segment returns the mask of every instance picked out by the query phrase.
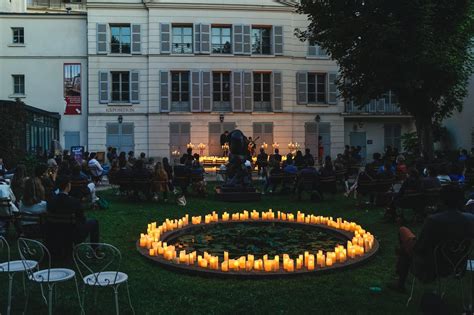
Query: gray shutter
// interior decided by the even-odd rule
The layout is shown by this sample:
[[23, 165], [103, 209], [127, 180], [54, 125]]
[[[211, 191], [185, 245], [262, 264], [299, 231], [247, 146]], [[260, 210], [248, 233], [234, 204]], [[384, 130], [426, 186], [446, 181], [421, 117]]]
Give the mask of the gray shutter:
[[280, 112], [283, 110], [282, 97], [282, 73], [280, 72], [274, 72], [272, 73], [273, 83], [273, 110], [276, 112]]
[[168, 112], [170, 111], [169, 92], [169, 72], [167, 71], [160, 71], [160, 108], [161, 112]]
[[198, 54], [199, 53], [201, 52], [201, 24], [194, 24], [194, 53]]
[[328, 73], [328, 104], [337, 104], [337, 87], [336, 83], [337, 77], [337, 72], [332, 72]]
[[244, 71], [246, 72], [243, 72], [243, 91], [242, 95], [244, 102], [244, 108], [246, 112], [252, 112], [253, 110], [253, 103], [252, 82], [252, 72], [248, 71]]
[[136, 104], [140, 103], [139, 95], [139, 71], [135, 70], [130, 72], [130, 87], [131, 95], [130, 93], [131, 102], [132, 104]]
[[107, 24], [98, 24], [96, 25], [97, 41], [97, 54], [107, 54]]
[[250, 55], [252, 50], [251, 43], [251, 26], [249, 25], [244, 25], [243, 28], [243, 54], [248, 55]]
[[283, 55], [283, 26], [274, 26], [273, 29], [273, 46], [274, 52], [273, 50], [274, 55]]
[[308, 56], [309, 56], [313, 57], [318, 55], [318, 47], [315, 45], [313, 45], [309, 44], [308, 49]]
[[200, 50], [202, 54], [210, 54], [210, 36], [211, 26], [208, 24], [201, 24], [201, 28], [200, 45]]
[[141, 25], [139, 24], [132, 24], [131, 27], [131, 34], [132, 38], [131, 53], [134, 54], [141, 54]]
[[233, 50], [234, 54], [243, 54], [243, 25], [233, 25]]
[[233, 82], [233, 111], [236, 112], [240, 112], [243, 110], [242, 101], [242, 79], [243, 73], [240, 71], [234, 71], [232, 72]]
[[169, 54], [171, 51], [171, 24], [169, 23], [160, 23], [160, 41], [161, 39], [160, 50], [161, 54]]
[[210, 112], [211, 110], [212, 91], [211, 76], [211, 72], [209, 71], [203, 71], [202, 74], [202, 111], [206, 112]]
[[308, 91], [308, 78], [307, 80], [308, 75], [306, 71], [302, 71], [304, 72], [297, 72], [297, 101], [298, 104], [308, 104], [308, 97], [307, 99]]
[[108, 76], [108, 72], [104, 71], [100, 71], [99, 74], [99, 103], [105, 104], [109, 102], [109, 87]]
[[201, 75], [200, 71], [191, 71], [191, 111], [196, 112], [200, 112], [201, 110], [201, 92], [200, 94], [201, 79], [200, 75]]

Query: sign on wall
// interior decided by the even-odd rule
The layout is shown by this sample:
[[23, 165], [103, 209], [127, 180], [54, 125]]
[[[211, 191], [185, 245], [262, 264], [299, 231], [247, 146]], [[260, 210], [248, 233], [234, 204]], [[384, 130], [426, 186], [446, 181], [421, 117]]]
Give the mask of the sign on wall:
[[66, 104], [65, 115], [81, 115], [82, 111], [81, 106], [81, 63], [69, 63], [64, 65], [64, 97]]

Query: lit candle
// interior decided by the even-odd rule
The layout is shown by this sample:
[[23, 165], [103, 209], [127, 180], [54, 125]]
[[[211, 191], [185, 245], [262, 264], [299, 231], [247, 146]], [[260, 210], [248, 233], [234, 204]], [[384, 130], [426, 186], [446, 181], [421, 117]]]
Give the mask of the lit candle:
[[326, 265], [329, 267], [333, 265], [333, 261], [331, 257], [327, 257], [326, 260]]
[[221, 270], [224, 272], [228, 272], [229, 268], [229, 262], [227, 261], [223, 261], [225, 262], [222, 262], [221, 266]]

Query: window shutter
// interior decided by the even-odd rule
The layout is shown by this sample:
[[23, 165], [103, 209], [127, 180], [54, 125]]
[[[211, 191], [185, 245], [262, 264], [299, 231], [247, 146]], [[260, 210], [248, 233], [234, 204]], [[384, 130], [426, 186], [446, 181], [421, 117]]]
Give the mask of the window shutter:
[[170, 111], [169, 100], [169, 75], [168, 71], [160, 71], [160, 108], [161, 112], [168, 112]]
[[274, 72], [272, 73], [273, 83], [273, 110], [276, 112], [280, 112], [283, 110], [282, 99], [282, 73], [280, 72]]
[[132, 24], [131, 27], [132, 43], [131, 50], [132, 54], [141, 54], [141, 25], [139, 24]]
[[161, 54], [169, 54], [171, 50], [171, 40], [170, 36], [171, 28], [171, 24], [169, 23], [160, 23], [160, 37], [161, 43], [160, 48], [161, 46]]
[[200, 91], [201, 81], [200, 71], [192, 71], [191, 74], [191, 111], [196, 112], [200, 112], [201, 110], [201, 95]]
[[198, 54], [199, 53], [201, 52], [201, 24], [194, 24], [194, 53]]
[[132, 104], [136, 104], [140, 103], [139, 96], [139, 71], [134, 70], [136, 71], [130, 71], [130, 80], [131, 102]]
[[243, 25], [233, 25], [233, 50], [234, 54], [243, 54]]
[[302, 71], [304, 72], [297, 72], [297, 103], [301, 105], [309, 104], [308, 103], [308, 75], [306, 71]]
[[208, 24], [201, 24], [201, 28], [200, 45], [200, 50], [202, 54], [210, 54], [210, 34], [211, 26]]
[[233, 79], [233, 111], [236, 112], [240, 112], [243, 110], [242, 103], [242, 79], [243, 73], [240, 71], [234, 71], [233, 73], [232, 71]]
[[251, 47], [251, 26], [249, 25], [244, 25], [243, 28], [243, 54], [248, 55], [250, 55], [252, 50]]
[[243, 72], [243, 83], [244, 81], [243, 87], [243, 91], [242, 95], [244, 102], [244, 108], [246, 112], [252, 112], [253, 110], [253, 103], [252, 82], [252, 72], [248, 71], [244, 71], [246, 72]]
[[209, 71], [203, 71], [202, 74], [202, 111], [206, 112], [210, 112], [211, 110], [212, 93], [211, 76], [211, 72]]
[[274, 51], [274, 55], [283, 55], [283, 26], [274, 26], [273, 29], [273, 40], [274, 48], [273, 46]]
[[98, 24], [96, 25], [97, 37], [97, 54], [107, 54], [107, 24]]
[[99, 103], [103, 104], [107, 104], [109, 101], [109, 93], [108, 72], [104, 71], [100, 71], [99, 74]]
[[332, 72], [328, 73], [328, 104], [337, 104], [337, 83], [336, 85], [337, 77], [337, 72]]

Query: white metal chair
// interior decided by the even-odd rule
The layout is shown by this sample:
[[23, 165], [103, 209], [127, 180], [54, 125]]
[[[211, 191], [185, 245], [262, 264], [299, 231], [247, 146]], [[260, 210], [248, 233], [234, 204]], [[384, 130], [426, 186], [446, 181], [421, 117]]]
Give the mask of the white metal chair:
[[[437, 284], [437, 288], [436, 293], [443, 297], [444, 293], [442, 290], [441, 279], [444, 278], [449, 277], [458, 281], [461, 288], [461, 295], [464, 311], [468, 308], [465, 302], [465, 296], [463, 280], [466, 270], [466, 263], [471, 254], [473, 248], [471, 239], [465, 239], [461, 240], [447, 240], [442, 242], [435, 247], [434, 254], [435, 279]], [[410, 296], [406, 304], [408, 306], [413, 298], [416, 278], [414, 275], [413, 279]], [[471, 274], [471, 284], [472, 282], [472, 272]]]
[[[32, 260], [29, 260], [24, 263], [20, 260], [11, 260], [10, 249], [9, 245], [6, 239], [2, 236], [0, 236], [0, 253], [2, 253], [2, 257], [6, 256], [7, 260], [4, 262], [0, 262], [0, 273], [7, 273], [9, 279], [8, 286], [7, 309], [7, 315], [11, 314], [11, 304], [13, 284], [13, 280], [15, 273], [25, 272], [27, 269], [31, 270], [37, 267], [38, 263]], [[24, 280], [23, 283], [24, 286]]]
[[[58, 283], [68, 281], [74, 279], [76, 290], [81, 311], [83, 313], [76, 276], [73, 270], [65, 268], [51, 268], [51, 256], [47, 248], [41, 243], [35, 240], [23, 238], [18, 238], [18, 248], [24, 266], [27, 266], [29, 261], [38, 261], [38, 268], [26, 270], [29, 280], [40, 285], [42, 297], [44, 301], [48, 306], [48, 314], [51, 315], [53, 308], [53, 290]], [[46, 299], [43, 289], [43, 284], [48, 286], [48, 299]], [[28, 297], [28, 293], [25, 304], [25, 312], [27, 307]], [[46, 269], [40, 269], [41, 265], [45, 265]]]
[[128, 274], [120, 272], [121, 258], [121, 253], [115, 246], [104, 243], [83, 243], [75, 246], [73, 257], [77, 268], [83, 280], [83, 290], [82, 307], [85, 308], [85, 291], [86, 287], [100, 288], [103, 287], [110, 287], [114, 290], [116, 314], [119, 315], [119, 308], [118, 289], [121, 284], [125, 284], [127, 292], [129, 305], [134, 315], [135, 313], [132, 305], [128, 283]]

